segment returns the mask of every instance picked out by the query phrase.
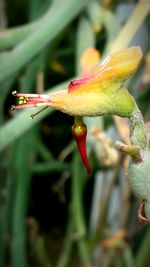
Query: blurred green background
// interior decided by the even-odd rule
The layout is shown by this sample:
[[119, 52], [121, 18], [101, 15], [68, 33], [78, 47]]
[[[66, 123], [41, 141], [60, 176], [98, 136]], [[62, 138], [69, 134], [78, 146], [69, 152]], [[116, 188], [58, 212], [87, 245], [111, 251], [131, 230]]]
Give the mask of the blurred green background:
[[[17, 267], [81, 267], [150, 267], [150, 225], [144, 226], [137, 221], [137, 208], [138, 204], [130, 189], [127, 173], [128, 158], [119, 154], [115, 146], [115, 140], [122, 140], [129, 143], [128, 121], [114, 117], [84, 118], [88, 129], [87, 148], [92, 170], [91, 174], [87, 175], [71, 133], [73, 118], [48, 108], [32, 120], [30, 115], [40, 109], [36, 108], [23, 111], [12, 111], [10, 107], [16, 103], [11, 91], [41, 93], [62, 89], [66, 89], [70, 80], [82, 72], [82, 55], [89, 48], [94, 48], [99, 51], [101, 60], [112, 51], [114, 46], [117, 51], [128, 46], [137, 45], [141, 46], [144, 56], [141, 64], [135, 76], [129, 80], [128, 87], [138, 103], [148, 127], [150, 119], [150, 6], [149, 1], [89, 0], [0, 0], [0, 145], [0, 267], [8, 266]], [[90, 63], [89, 57], [86, 64]]]

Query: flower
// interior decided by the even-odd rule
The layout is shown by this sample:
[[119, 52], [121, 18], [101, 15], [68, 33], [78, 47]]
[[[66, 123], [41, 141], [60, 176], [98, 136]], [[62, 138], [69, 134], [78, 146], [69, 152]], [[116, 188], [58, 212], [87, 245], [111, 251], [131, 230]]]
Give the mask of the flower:
[[97, 116], [106, 114], [110, 114], [128, 117], [130, 116], [135, 106], [134, 100], [127, 90], [125, 86], [126, 81], [136, 70], [139, 64], [142, 57], [142, 52], [140, 47], [131, 47], [118, 52], [116, 52], [107, 57], [105, 61], [100, 65], [98, 65], [89, 72], [84, 75], [80, 78], [70, 82], [67, 90], [63, 90], [56, 93], [48, 94], [25, 94], [14, 92], [12, 93], [17, 97], [19, 97], [19, 106], [12, 106], [13, 109], [18, 109], [42, 106], [50, 106], [56, 109], [73, 116]]
[[97, 66], [92, 70], [88, 73], [84, 75], [79, 79], [77, 79], [71, 82], [68, 87], [68, 91], [61, 94], [55, 96], [51, 98], [51, 106], [54, 108], [73, 116], [97, 116], [106, 114], [110, 114], [122, 116], [129, 117], [133, 111], [135, 105], [134, 101], [132, 97], [128, 92], [125, 86], [125, 82], [135, 71], [142, 57], [142, 53], [139, 47], [134, 47], [118, 52], [114, 53], [108, 57], [106, 59], [102, 64]]
[[[86, 127], [82, 120], [82, 116], [98, 116], [106, 114], [109, 115], [118, 115], [124, 117], [130, 117], [135, 107], [135, 101], [129, 93], [125, 85], [126, 80], [135, 72], [142, 58], [142, 52], [139, 46], [125, 49], [121, 51], [113, 53], [107, 57], [103, 63], [96, 66], [91, 71], [87, 72], [88, 68], [84, 68], [85, 66], [84, 62], [89, 61], [89, 55], [82, 57], [82, 69], [85, 74], [80, 78], [70, 82], [67, 90], [63, 90], [55, 93], [47, 94], [25, 94], [14, 91], [13, 95], [19, 98], [19, 105], [15, 106], [12, 106], [12, 109], [18, 109], [44, 106], [44, 109], [49, 106], [75, 117], [76, 122], [72, 129], [76, 141], [84, 164], [89, 173], [90, 168], [86, 152], [85, 142], [86, 144]], [[99, 58], [99, 54], [95, 52], [94, 64]], [[32, 115], [33, 117], [40, 112], [38, 112]], [[91, 54], [91, 51], [87, 52]]]

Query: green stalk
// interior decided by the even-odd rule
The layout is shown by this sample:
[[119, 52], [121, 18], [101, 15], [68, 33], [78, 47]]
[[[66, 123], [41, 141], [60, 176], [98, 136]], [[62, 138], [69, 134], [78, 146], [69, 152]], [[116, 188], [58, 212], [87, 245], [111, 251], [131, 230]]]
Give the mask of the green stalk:
[[77, 152], [74, 152], [73, 165], [72, 185], [72, 214], [74, 221], [75, 225], [75, 229], [77, 237], [80, 237], [78, 238], [85, 236], [85, 227], [83, 215], [84, 211], [83, 212], [82, 199], [82, 190], [81, 188], [82, 180], [80, 176], [81, 176], [80, 164], [80, 160], [79, 156]]
[[73, 228], [73, 223], [71, 219], [70, 217], [68, 225], [67, 230], [66, 236], [64, 242], [63, 249], [57, 264], [57, 267], [65, 267], [69, 266], [69, 262], [71, 255], [72, 250], [73, 242], [74, 241], [72, 236]]
[[118, 36], [115, 40], [111, 47], [111, 53], [120, 49], [122, 49], [126, 48], [137, 32], [144, 21], [150, 10], [150, 2], [142, 1], [144, 2], [140, 1], [136, 6], [133, 12], [123, 28], [121, 30]]
[[1, 32], [0, 35], [0, 50], [9, 49], [16, 45], [22, 41], [36, 30], [39, 25], [40, 25], [42, 19], [39, 20], [35, 22], [26, 24], [26, 25], [21, 26], [6, 30]]
[[80, 162], [80, 160], [79, 156], [77, 152], [74, 153], [73, 163], [72, 186], [72, 194], [71, 207], [72, 217], [74, 224], [75, 230], [74, 237], [77, 242], [78, 247], [81, 260], [83, 264], [83, 266], [89, 266], [90, 264], [90, 257], [87, 244], [85, 237], [86, 233], [84, 218], [84, 213], [82, 199], [82, 186]]
[[[52, 5], [50, 5], [50, 1], [44, 1], [41, 6], [40, 9], [37, 2], [33, 2], [33, 0], [30, 4], [30, 12], [29, 10], [31, 21], [37, 19], [36, 21], [28, 23], [22, 26], [19, 26], [8, 29], [4, 29], [6, 30], [0, 32], [0, 51], [6, 49], [4, 50], [9, 49], [16, 45], [22, 41], [31, 34], [38, 29], [39, 26], [43, 20], [46, 13], [48, 12], [45, 12], [44, 16], [42, 15], [39, 20], [39, 16], [41, 12], [43, 13], [43, 7], [45, 11], [48, 7], [49, 10], [48, 4], [51, 8]], [[38, 17], [37, 15], [38, 12]], [[44, 4], [44, 8], [43, 6]]]
[[[8, 243], [7, 236], [7, 226], [6, 222], [7, 214], [7, 196], [8, 192], [7, 192], [8, 176], [6, 178], [6, 173], [4, 168], [1, 165], [0, 167], [0, 203], [0, 266], [3, 267], [5, 263], [5, 259], [6, 247]], [[2, 158], [1, 161], [2, 163]]]
[[131, 113], [130, 122], [130, 136], [131, 142], [133, 145], [143, 147], [141, 148], [146, 148], [148, 144], [146, 130], [142, 114], [138, 108], [137, 105], [136, 107], [132, 114]]
[[30, 170], [28, 165], [29, 155], [30, 142], [31, 136], [31, 132], [27, 132], [29, 133], [25, 136], [19, 139], [19, 140], [16, 144], [16, 148], [15, 154], [16, 152], [16, 158], [14, 162], [14, 174], [16, 177], [16, 186], [17, 186], [15, 194], [15, 201], [12, 226], [12, 267], [25, 267], [27, 266], [26, 255], [26, 241], [25, 226], [26, 228], [25, 221], [26, 215], [27, 203], [29, 188], [30, 174]]
[[77, 33], [76, 40], [76, 75], [81, 75], [82, 71], [81, 66], [81, 59], [82, 53], [86, 50], [84, 49], [90, 48], [95, 46], [95, 42], [96, 42], [94, 33], [93, 32], [91, 24], [88, 19], [84, 16], [83, 15], [79, 21]]
[[4, 80], [13, 74], [26, 64], [30, 60], [52, 41], [70, 22], [79, 12], [86, 4], [89, 0], [81, 0], [83, 1], [78, 0], [74, 1], [75, 0], [66, 0], [64, 5], [61, 0], [57, 0], [55, 4], [49, 10], [45, 16], [37, 30], [32, 35], [27, 38], [15, 48], [12, 52], [8, 52], [1, 63], [0, 68], [0, 82]]
[[77, 126], [81, 124], [83, 124], [83, 117], [77, 116], [75, 116], [74, 119], [74, 125]]
[[32, 172], [36, 174], [36, 173], [41, 174], [39, 173], [55, 172], [62, 172], [68, 170], [70, 170], [70, 166], [69, 166], [70, 164], [60, 162], [56, 161], [51, 160], [53, 161], [45, 163], [36, 163], [31, 166], [31, 168]]
[[37, 141], [37, 152], [44, 161], [48, 161], [49, 162], [54, 160], [54, 158], [51, 152], [43, 143], [40, 136], [39, 137]]
[[150, 238], [150, 227], [149, 229], [148, 227], [143, 240], [135, 258], [134, 265], [134, 267], [143, 267], [148, 266], [149, 258], [149, 254]]

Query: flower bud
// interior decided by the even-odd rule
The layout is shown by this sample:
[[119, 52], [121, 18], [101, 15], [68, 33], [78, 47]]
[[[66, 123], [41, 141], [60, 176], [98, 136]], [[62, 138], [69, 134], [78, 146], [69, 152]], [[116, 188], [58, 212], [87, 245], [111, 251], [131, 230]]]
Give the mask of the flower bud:
[[90, 173], [90, 167], [87, 155], [86, 148], [86, 142], [87, 128], [85, 124], [83, 123], [79, 123], [78, 125], [74, 124], [72, 127], [72, 133], [74, 138], [75, 138], [78, 148], [79, 151], [83, 162], [86, 168], [88, 173]]

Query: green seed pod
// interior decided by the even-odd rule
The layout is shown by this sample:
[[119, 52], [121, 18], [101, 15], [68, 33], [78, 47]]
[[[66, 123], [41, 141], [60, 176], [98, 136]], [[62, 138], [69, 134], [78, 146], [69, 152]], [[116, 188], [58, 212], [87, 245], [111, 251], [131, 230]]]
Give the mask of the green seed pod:
[[140, 151], [142, 161], [138, 163], [131, 160], [129, 166], [129, 177], [132, 190], [136, 196], [142, 199], [143, 200], [145, 200], [145, 213], [148, 220], [150, 223], [150, 151], [148, 149]]

